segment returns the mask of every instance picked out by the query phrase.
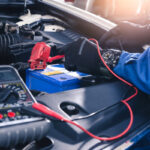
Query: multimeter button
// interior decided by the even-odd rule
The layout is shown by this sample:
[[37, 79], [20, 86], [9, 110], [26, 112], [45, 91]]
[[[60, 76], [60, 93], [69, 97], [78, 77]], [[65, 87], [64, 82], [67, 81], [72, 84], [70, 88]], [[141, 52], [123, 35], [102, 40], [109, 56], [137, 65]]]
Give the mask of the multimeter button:
[[11, 117], [15, 117], [16, 114], [13, 112], [8, 112], [8, 117], [13, 118]]
[[3, 117], [2, 113], [1, 115], [0, 113], [0, 119], [4, 118]]
[[22, 116], [17, 116], [17, 118], [18, 120], [22, 118]]
[[9, 122], [10, 121], [7, 117], [6, 119], [5, 117], [4, 122]]
[[30, 118], [27, 116], [23, 116], [23, 120], [24, 119]]

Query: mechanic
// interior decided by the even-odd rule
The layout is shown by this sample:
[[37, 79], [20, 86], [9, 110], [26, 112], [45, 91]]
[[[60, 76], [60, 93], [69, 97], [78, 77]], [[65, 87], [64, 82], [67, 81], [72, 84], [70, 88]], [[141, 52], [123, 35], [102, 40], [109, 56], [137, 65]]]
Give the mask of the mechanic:
[[123, 49], [129, 52], [142, 52], [144, 51], [143, 46], [150, 44], [150, 24], [145, 25], [141, 25], [125, 21], [119, 23], [118, 26], [107, 32], [102, 36], [99, 42], [100, 42], [101, 47], [106, 48], [107, 48]]
[[[133, 24], [127, 24], [125, 23], [108, 32], [101, 38], [101, 41], [106, 41], [102, 43], [105, 48], [100, 48], [100, 51], [103, 58], [106, 63], [116, 74], [135, 85], [137, 87], [142, 91], [148, 94], [150, 94], [150, 59], [150, 47], [145, 50], [144, 52], [140, 53], [133, 53], [122, 50], [111, 49], [106, 47], [109, 46], [111, 47], [111, 44], [117, 46], [113, 48], [118, 48], [117, 45], [118, 39], [121, 39], [122, 45], [128, 50], [132, 50], [134, 47], [142, 51], [142, 47], [144, 44], [148, 44], [150, 38], [149, 25], [147, 26], [136, 26]], [[99, 75], [107, 77], [111, 77], [111, 74], [103, 64], [98, 54], [96, 45], [92, 42], [85, 38], [80, 38], [80, 39], [61, 48], [63, 52], [64, 50], [65, 56], [65, 68], [69, 70], [69, 71], [73, 71], [77, 70], [85, 73], [89, 73], [95, 75]], [[119, 32], [123, 34], [115, 34]]]

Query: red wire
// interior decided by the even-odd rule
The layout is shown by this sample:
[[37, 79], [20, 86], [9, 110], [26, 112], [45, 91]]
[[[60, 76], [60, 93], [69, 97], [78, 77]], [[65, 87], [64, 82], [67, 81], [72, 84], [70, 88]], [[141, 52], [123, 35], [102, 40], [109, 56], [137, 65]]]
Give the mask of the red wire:
[[55, 112], [49, 108], [41, 104], [37, 103], [37, 102], [32, 105], [32, 107], [43, 113], [53, 117], [59, 120], [64, 121], [73, 125], [79, 128], [85, 132], [87, 134], [93, 138], [104, 141], [110, 141], [115, 140], [122, 137], [123, 136], [129, 131], [133, 123], [133, 114], [132, 110], [130, 106], [127, 102], [137, 95], [138, 93], [138, 89], [132, 85], [132, 84], [125, 80], [120, 77], [111, 70], [105, 62], [100, 52], [99, 44], [97, 40], [95, 39], [89, 39], [90, 41], [94, 41], [96, 43], [97, 47], [97, 51], [100, 58], [103, 63], [108, 70], [117, 78], [134, 89], [135, 91], [135, 93], [129, 97], [123, 100], [120, 101], [128, 108], [130, 115], [130, 121], [128, 125], [125, 130], [121, 133], [113, 137], [106, 138], [104, 137], [99, 137], [93, 134], [75, 122], [72, 121], [65, 118], [59, 114]]
[[47, 61], [48, 62], [50, 63], [54, 61], [54, 60], [58, 60], [64, 58], [64, 55], [56, 55], [58, 56], [50, 57], [48, 58]]
[[69, 123], [73, 125], [78, 127], [79, 128], [87, 134], [93, 138], [96, 139], [103, 141], [110, 141], [115, 140], [122, 137], [123, 136], [129, 131], [133, 123], [133, 113], [131, 108], [127, 102], [123, 101], [122, 101], [127, 107], [129, 109], [130, 115], [130, 122], [126, 129], [121, 133], [113, 137], [108, 138], [95, 136], [95, 135], [90, 132], [78, 124], [70, 120], [66, 119], [64, 121]]
[[132, 85], [132, 84], [125, 80], [120, 77], [111, 70], [104, 60], [100, 52], [99, 44], [97, 40], [95, 39], [89, 39], [90, 41], [94, 41], [96, 43], [97, 47], [97, 51], [99, 56], [101, 60], [105, 66], [110, 72], [111, 73], [117, 78], [123, 82], [131, 87], [133, 87], [135, 91], [135, 93], [126, 99], [122, 100], [121, 102], [125, 104], [125, 105], [128, 109], [130, 113], [130, 121], [126, 129], [121, 133], [113, 137], [106, 138], [104, 137], [100, 137], [96, 136], [84, 128], [78, 124], [70, 120], [66, 119], [64, 121], [74, 125], [81, 129], [82, 130], [87, 134], [93, 138], [100, 140], [106, 141], [110, 141], [115, 140], [122, 137], [123, 136], [129, 131], [133, 123], [133, 112], [130, 106], [130, 105], [126, 102], [130, 100], [138, 94], [138, 92], [137, 88]]

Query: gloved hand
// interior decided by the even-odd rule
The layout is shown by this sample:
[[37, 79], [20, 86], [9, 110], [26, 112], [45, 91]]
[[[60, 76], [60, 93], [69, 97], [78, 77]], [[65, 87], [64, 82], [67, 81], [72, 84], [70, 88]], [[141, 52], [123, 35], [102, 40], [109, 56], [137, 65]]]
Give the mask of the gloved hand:
[[118, 26], [107, 32], [103, 35], [99, 41], [99, 44], [104, 48], [114, 48], [119, 49], [126, 50], [130, 52], [142, 52], [143, 50], [143, 45], [150, 43], [150, 25], [144, 25], [146, 26], [138, 25], [133, 23], [127, 22], [123, 22], [118, 25]]
[[[65, 46], [61, 48], [60, 47], [60, 51], [64, 52], [65, 56], [65, 62], [64, 64], [66, 69], [70, 71], [78, 71], [90, 74], [104, 76], [111, 77], [111, 75], [100, 59], [99, 54], [98, 56], [97, 48], [96, 44], [92, 42], [85, 38], [79, 38], [78, 40]], [[101, 53], [103, 58], [109, 67], [112, 69], [117, 65], [119, 58], [120, 54], [121, 56], [121, 51], [119, 50], [109, 49], [108, 51], [107, 49], [103, 50], [101, 48]], [[62, 52], [61, 54], [63, 54]]]

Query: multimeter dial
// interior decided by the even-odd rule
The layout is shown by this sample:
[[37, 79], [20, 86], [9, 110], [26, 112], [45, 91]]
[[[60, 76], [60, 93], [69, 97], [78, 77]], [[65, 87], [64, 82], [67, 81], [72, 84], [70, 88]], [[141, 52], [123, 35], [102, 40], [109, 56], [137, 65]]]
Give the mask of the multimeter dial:
[[30, 105], [33, 103], [33, 98], [31, 94], [27, 88], [26, 87], [19, 75], [14, 68], [10, 67], [11, 66], [7, 66], [5, 67], [0, 67], [0, 100], [0, 109], [5, 109], [15, 107], [20, 107]]
[[9, 85], [5, 88], [11, 89], [11, 91], [18, 94], [19, 98], [18, 100], [23, 100], [24, 102], [27, 98], [27, 96], [25, 92], [22, 88], [21, 86], [13, 85]]

